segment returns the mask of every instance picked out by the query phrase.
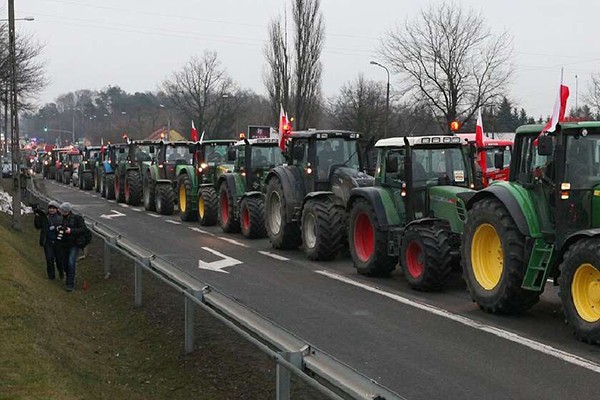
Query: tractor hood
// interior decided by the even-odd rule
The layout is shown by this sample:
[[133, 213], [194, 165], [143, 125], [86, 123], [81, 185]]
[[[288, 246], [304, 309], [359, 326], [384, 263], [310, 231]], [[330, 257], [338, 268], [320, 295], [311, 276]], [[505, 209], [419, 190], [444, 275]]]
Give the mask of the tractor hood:
[[462, 233], [467, 211], [465, 202], [458, 195], [462, 193], [474, 193], [474, 190], [462, 187], [452, 186], [435, 186], [428, 189], [429, 208], [434, 218], [439, 218], [449, 221], [452, 232]]

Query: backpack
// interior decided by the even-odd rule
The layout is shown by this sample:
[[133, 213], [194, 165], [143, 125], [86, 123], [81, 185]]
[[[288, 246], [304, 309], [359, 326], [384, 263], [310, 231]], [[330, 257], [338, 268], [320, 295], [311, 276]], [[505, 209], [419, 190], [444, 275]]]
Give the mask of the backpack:
[[91, 242], [92, 238], [92, 233], [85, 223], [83, 217], [79, 216], [80, 220], [80, 222], [82, 225], [83, 230], [81, 234], [76, 239], [76, 244], [79, 248], [83, 249], [84, 248]]

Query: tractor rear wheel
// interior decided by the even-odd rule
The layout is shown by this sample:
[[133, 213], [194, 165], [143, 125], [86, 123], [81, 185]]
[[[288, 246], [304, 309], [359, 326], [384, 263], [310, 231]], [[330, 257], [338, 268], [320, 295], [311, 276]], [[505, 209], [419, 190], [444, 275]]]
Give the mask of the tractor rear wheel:
[[264, 202], [262, 198], [257, 196], [246, 197], [241, 201], [240, 210], [241, 208], [240, 216], [241, 214], [240, 221], [242, 234], [247, 238], [252, 239], [266, 237], [265, 216]]
[[156, 184], [154, 180], [149, 177], [150, 172], [148, 171], [145, 175], [143, 179], [143, 199], [144, 207], [146, 211], [155, 211], [155, 192]]
[[102, 192], [101, 191], [101, 174], [99, 170], [96, 170], [95, 174], [94, 175], [94, 190], [98, 193]]
[[427, 225], [415, 225], [408, 227], [402, 240], [401, 253], [401, 263], [404, 275], [411, 287], [416, 290], [427, 291], [439, 290], [445, 285], [449, 278], [452, 270], [451, 262], [450, 247], [447, 233], [434, 224]]
[[67, 185], [70, 185], [71, 183], [71, 173], [69, 172], [64, 172], [63, 175], [63, 183]]
[[115, 185], [115, 175], [113, 174], [109, 174], [105, 175], [105, 183], [104, 187], [105, 193], [105, 197], [109, 200], [114, 200], [115, 198], [115, 191], [114, 193]]
[[299, 224], [293, 221], [287, 222], [286, 213], [286, 201], [281, 183], [279, 179], [275, 177], [270, 180], [267, 186], [265, 210], [266, 216], [266, 228], [272, 247], [276, 249], [295, 249], [301, 245], [301, 234]]
[[93, 186], [93, 180], [92, 173], [90, 172], [83, 172], [81, 181], [82, 185], [81, 184], [81, 189], [86, 190], [92, 190]]
[[474, 204], [473, 208], [469, 211], [462, 239], [462, 260], [464, 277], [473, 300], [486, 312], [505, 314], [512, 314], [521, 312], [530, 308], [539, 301], [540, 292], [528, 290], [521, 288], [527, 266], [526, 259], [525, 237], [518, 229], [515, 222], [506, 208], [500, 201], [494, 198], [484, 198]]
[[200, 188], [198, 192], [198, 219], [201, 225], [206, 226], [212, 226], [216, 224], [217, 220], [217, 214], [219, 210], [218, 198], [215, 189], [211, 186], [206, 186]]
[[139, 205], [141, 201], [142, 193], [142, 181], [140, 173], [138, 170], [128, 170], [125, 179], [125, 186], [124, 190], [125, 194], [125, 202], [130, 205], [135, 206]]
[[176, 197], [175, 191], [170, 183], [157, 183], [155, 193], [155, 204], [156, 210], [159, 214], [166, 215], [171, 215], [173, 214]]
[[219, 191], [219, 206], [218, 221], [224, 233], [235, 233], [240, 231], [240, 221], [235, 218], [234, 209], [235, 206], [233, 197], [229, 190], [226, 182], [222, 182]]
[[179, 206], [179, 213], [181, 221], [193, 221], [197, 220], [198, 216], [198, 212], [194, 209], [193, 205], [192, 186], [191, 180], [187, 174], [182, 174], [178, 180]]
[[398, 258], [388, 255], [388, 245], [387, 232], [377, 229], [378, 222], [377, 217], [372, 205], [367, 200], [359, 199], [353, 205], [350, 213], [349, 222], [349, 244], [351, 256], [358, 273], [370, 276], [389, 276], [392, 271], [396, 268]]
[[50, 166], [48, 170], [48, 179], [55, 179], [56, 175], [56, 170], [55, 166]]
[[115, 198], [118, 203], [122, 203], [125, 202], [125, 179], [117, 172], [115, 172], [114, 177], [114, 188]]
[[345, 241], [344, 216], [345, 212], [343, 208], [335, 205], [329, 198], [324, 199], [313, 199], [306, 202], [302, 213], [301, 226], [302, 240], [307, 257], [312, 260], [331, 260], [336, 257]]
[[570, 325], [575, 335], [579, 340], [592, 344], [600, 344], [600, 240], [596, 238], [581, 239], [569, 247], [560, 266], [561, 275], [559, 280], [560, 286], [560, 295], [567, 323]]

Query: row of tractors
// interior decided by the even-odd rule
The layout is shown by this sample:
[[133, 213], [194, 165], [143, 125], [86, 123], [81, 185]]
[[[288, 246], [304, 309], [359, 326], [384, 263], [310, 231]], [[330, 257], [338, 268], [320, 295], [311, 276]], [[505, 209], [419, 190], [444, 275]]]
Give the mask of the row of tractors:
[[[398, 266], [412, 289], [423, 291], [442, 290], [454, 268], [461, 266], [472, 299], [486, 312], [505, 314], [522, 313], [537, 303], [550, 277], [558, 285], [567, 321], [580, 340], [600, 344], [600, 123], [596, 122], [563, 123], [552, 135], [540, 135], [542, 125], [523, 126], [517, 130], [507, 180], [492, 180], [482, 189], [475, 165], [483, 150], [456, 136], [422, 136], [386, 138], [375, 142], [362, 140], [358, 133], [338, 130], [292, 132], [282, 154], [276, 138], [249, 138], [238, 141], [170, 142], [132, 142], [110, 145], [103, 151], [89, 147], [78, 176], [86, 174], [86, 161], [96, 189], [104, 196], [168, 215], [177, 207], [182, 221], [198, 220], [203, 225], [219, 224], [225, 233], [241, 232], [248, 238], [268, 237], [274, 249], [302, 249], [310, 260], [331, 260], [348, 249], [357, 272], [370, 276], [389, 276]], [[490, 159], [496, 171], [506, 167], [506, 152], [496, 151]]]

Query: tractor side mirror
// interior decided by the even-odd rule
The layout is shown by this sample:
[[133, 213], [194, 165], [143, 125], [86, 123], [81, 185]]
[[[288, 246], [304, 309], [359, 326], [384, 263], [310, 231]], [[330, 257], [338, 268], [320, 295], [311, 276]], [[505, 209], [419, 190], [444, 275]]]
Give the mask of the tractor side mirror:
[[232, 162], [236, 160], [236, 149], [233, 147], [229, 147], [227, 153], [227, 157], [229, 162]]
[[386, 158], [386, 173], [397, 173], [398, 171], [398, 157], [393, 155], [388, 155]]
[[150, 145], [149, 148], [149, 152], [151, 153], [155, 153], [155, 147], [154, 145]]
[[302, 161], [304, 157], [305, 149], [304, 151], [304, 146], [300, 145], [298, 146], [294, 146], [293, 149], [292, 154], [292, 158], [296, 161]]
[[552, 137], [544, 135], [538, 138], [538, 155], [543, 156], [551, 156], [553, 153], [553, 142]]
[[494, 168], [497, 169], [502, 169], [504, 166], [504, 152], [495, 152], [494, 155]]
[[195, 153], [196, 149], [196, 144], [194, 143], [190, 143], [188, 146], [188, 150], [191, 154]]

